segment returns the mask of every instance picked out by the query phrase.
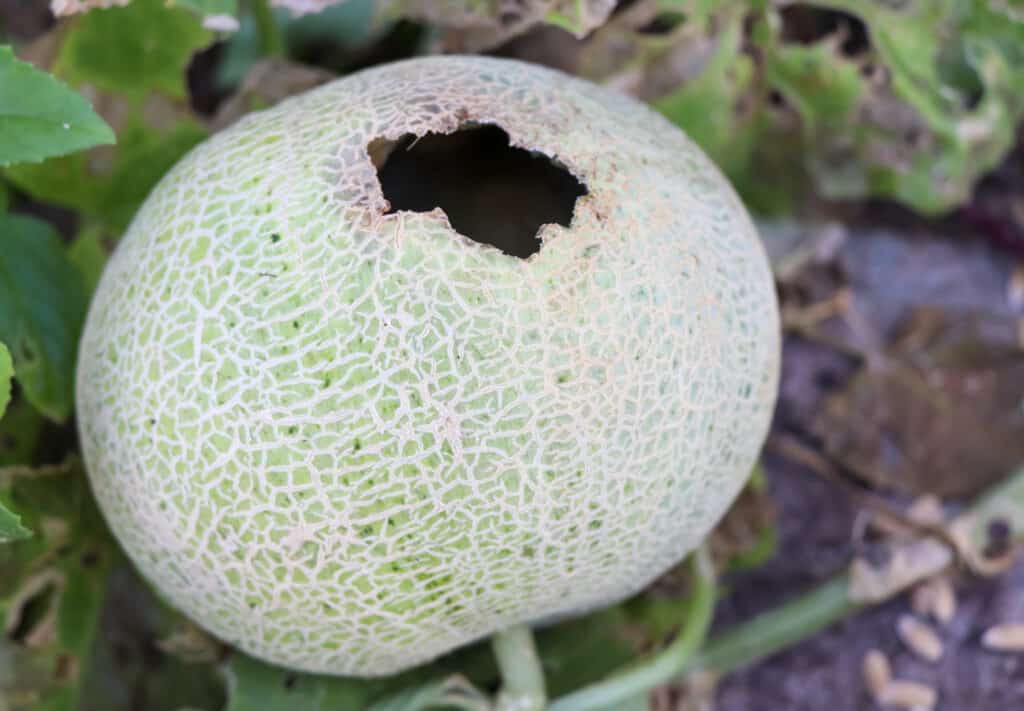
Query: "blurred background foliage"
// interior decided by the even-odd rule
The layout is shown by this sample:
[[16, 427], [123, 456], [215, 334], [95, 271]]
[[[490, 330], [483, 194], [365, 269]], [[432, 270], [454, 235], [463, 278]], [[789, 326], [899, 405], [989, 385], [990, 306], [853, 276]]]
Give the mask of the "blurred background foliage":
[[[185, 110], [172, 118], [143, 100], [153, 92], [172, 102], [186, 98], [185, 72], [194, 53], [218, 41], [212, 92], [230, 92], [242, 83], [250, 67], [270, 50], [339, 73], [385, 59], [428, 51], [491, 52], [539, 61], [614, 86], [644, 99], [687, 132], [716, 160], [756, 211], [776, 214], [794, 210], [808, 195], [836, 200], [886, 196], [927, 215], [947, 211], [968, 200], [974, 183], [1010, 149], [1024, 109], [1024, 6], [1015, 0], [827, 0], [815, 2], [772, 2], [768, 0], [524, 0], [512, 3], [505, 0], [278, 0], [274, 12], [252, 13], [230, 0], [136, 0], [124, 7], [74, 16], [58, 29], [51, 55], [34, 57], [72, 85], [97, 93], [94, 98], [131, 104], [100, 112], [118, 112], [122, 146], [106, 166], [85, 166], [83, 155], [57, 165], [13, 171], [12, 182], [35, 195], [93, 212], [122, 228], [147, 187], [175, 157], [201, 138], [202, 130]], [[64, 12], [123, 0], [56, 2]], [[283, 46], [264, 47], [268, 22], [278, 26]], [[69, 190], [67, 184], [84, 171], [105, 179]], [[121, 197], [129, 184], [134, 197]]]
[[[969, 201], [977, 182], [1012, 149], [1024, 111], [1024, 6], [1017, 0], [631, 0], [276, 0], [54, 0], [51, 11], [43, 1], [0, 0], [0, 41], [15, 51], [0, 50], [0, 461], [0, 609], [6, 641], [0, 643], [0, 709], [256, 709], [354, 708], [392, 689], [412, 685], [417, 692], [387, 709], [414, 709], [465, 696], [460, 686], [439, 687], [429, 680], [457, 671], [486, 689], [496, 682], [488, 648], [480, 645], [398, 679], [368, 683], [301, 676], [226, 651], [160, 603], [133, 573], [95, 511], [76, 453], [72, 416], [75, 349], [88, 299], [112, 247], [156, 182], [191, 147], [240, 116], [339, 75], [385, 61], [434, 52], [480, 52], [544, 63], [636, 95], [688, 133], [722, 167], [752, 209], [763, 216], [796, 215], [823, 203], [879, 197], [924, 215], [945, 214]], [[685, 585], [670, 577], [629, 603], [542, 632], [540, 642], [551, 691], [558, 694], [594, 679], [664, 640], [686, 608]], [[776, 535], [761, 476], [757, 476], [712, 545], [722, 566], [754, 567], [773, 554]], [[40, 118], [53, 106], [76, 113], [75, 127], [41, 122], [20, 135], [15, 108], [34, 96]]]

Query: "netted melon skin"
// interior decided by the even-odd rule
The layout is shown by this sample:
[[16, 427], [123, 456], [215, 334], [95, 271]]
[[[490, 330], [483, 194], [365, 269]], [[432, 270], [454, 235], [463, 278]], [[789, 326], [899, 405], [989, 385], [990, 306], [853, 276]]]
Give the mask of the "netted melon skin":
[[[570, 615], [617, 601], [642, 588], [696, 546], [739, 492], [766, 434], [777, 388], [780, 336], [772, 276], [753, 226], [730, 186], [695, 145], [662, 118], [634, 100], [559, 73], [509, 60], [451, 57], [412, 60], [363, 71], [245, 118], [193, 150], [154, 189], [112, 256], [90, 309], [80, 349], [77, 402], [81, 440], [92, 486], [109, 524], [140, 571], [170, 602], [212, 633], [257, 657], [296, 669], [364, 677], [398, 672], [511, 624]], [[455, 234], [442, 212], [389, 214], [366, 147], [375, 138], [454, 130], [468, 122], [499, 124], [518, 146], [554, 157], [587, 186], [569, 226], [545, 225], [541, 250], [525, 261]]]

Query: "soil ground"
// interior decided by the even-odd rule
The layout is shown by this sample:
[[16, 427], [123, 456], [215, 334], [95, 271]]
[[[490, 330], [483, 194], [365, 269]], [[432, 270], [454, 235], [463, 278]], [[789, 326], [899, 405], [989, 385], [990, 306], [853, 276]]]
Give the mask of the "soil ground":
[[[896, 677], [924, 682], [939, 691], [938, 711], [1005, 711], [1024, 708], [1024, 655], [998, 654], [983, 649], [979, 638], [988, 627], [999, 622], [1024, 622], [1024, 561], [1019, 561], [1009, 573], [996, 580], [957, 579], [958, 606], [953, 621], [939, 630], [946, 651], [935, 665], [921, 661], [900, 642], [895, 628], [900, 615], [911, 612], [907, 595], [858, 614], [787, 651], [723, 679], [717, 690], [716, 711], [856, 711], [877, 708], [865, 689], [860, 662], [869, 649], [878, 648], [889, 656]], [[1020, 306], [1007, 301], [1007, 291], [1018, 257], [956, 220], [924, 225], [914, 220], [873, 219], [869, 210], [849, 225], [847, 237], [835, 259], [852, 291], [852, 303], [883, 338], [918, 305], [939, 305], [964, 319], [979, 318], [978, 313], [1011, 317]], [[846, 490], [789, 460], [769, 455], [765, 462], [771, 500], [778, 511], [779, 551], [772, 560], [729, 581], [732, 592], [718, 607], [715, 626], [718, 630], [771, 608], [841, 571], [858, 551], [855, 534], [858, 509]], [[820, 417], [824, 400], [847, 385], [854, 368], [849, 357], [792, 335], [785, 344], [782, 393], [775, 422], [775, 435], [795, 433], [805, 438]]]

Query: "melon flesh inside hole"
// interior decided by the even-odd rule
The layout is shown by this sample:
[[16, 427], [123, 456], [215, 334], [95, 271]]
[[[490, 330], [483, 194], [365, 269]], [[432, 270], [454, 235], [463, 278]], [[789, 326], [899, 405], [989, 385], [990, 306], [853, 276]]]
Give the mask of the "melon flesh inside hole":
[[576, 200], [587, 193], [586, 187], [567, 170], [549, 157], [510, 145], [508, 133], [496, 125], [481, 125], [463, 128], [450, 134], [430, 133], [420, 136], [408, 134], [395, 141], [377, 139], [367, 147], [376, 167], [384, 196], [390, 204], [389, 214], [400, 211], [427, 212], [440, 207], [456, 231], [477, 242], [491, 245], [510, 255], [524, 259], [540, 250], [539, 229], [546, 224], [570, 225]]

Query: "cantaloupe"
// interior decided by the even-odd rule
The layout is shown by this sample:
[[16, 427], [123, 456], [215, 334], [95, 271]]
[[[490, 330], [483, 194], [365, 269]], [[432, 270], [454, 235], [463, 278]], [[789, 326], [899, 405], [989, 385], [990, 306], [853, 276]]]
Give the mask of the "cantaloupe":
[[[368, 69], [246, 117], [193, 150], [154, 189], [115, 251], [91, 305], [80, 350], [77, 396], [79, 430], [92, 485], [109, 524], [140, 571], [167, 600], [209, 631], [253, 655], [293, 669], [372, 677], [404, 670], [505, 627], [573, 615], [621, 600], [642, 588], [697, 545], [741, 489], [765, 436], [777, 390], [780, 338], [772, 276], [751, 220], [723, 176], [680, 131], [636, 101], [566, 75], [510, 60], [436, 56]], [[437, 197], [441, 208], [390, 206], [381, 181], [410, 205]], [[548, 223], [524, 238], [532, 219]]]

